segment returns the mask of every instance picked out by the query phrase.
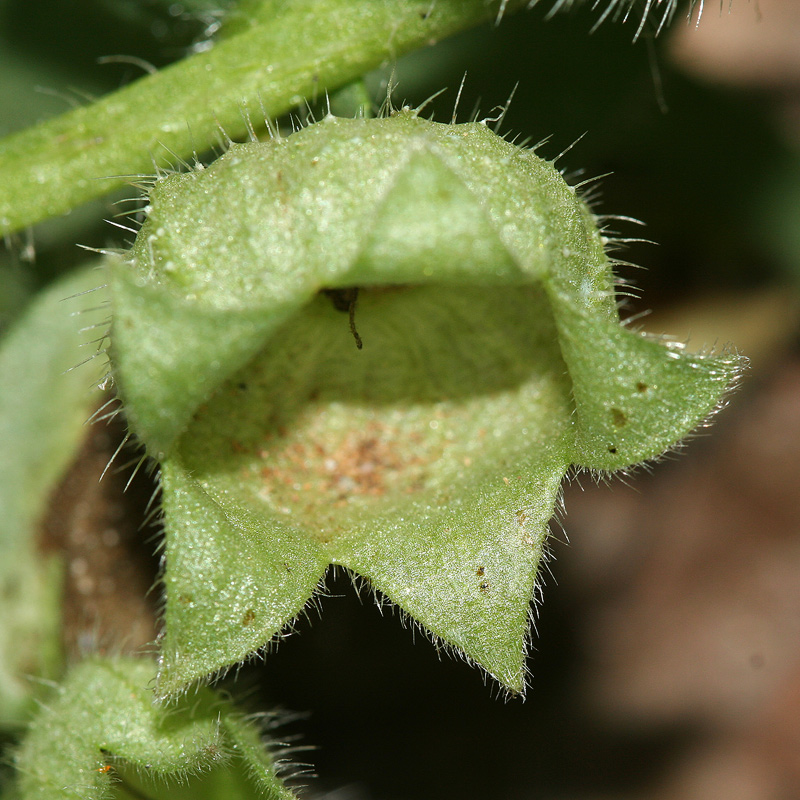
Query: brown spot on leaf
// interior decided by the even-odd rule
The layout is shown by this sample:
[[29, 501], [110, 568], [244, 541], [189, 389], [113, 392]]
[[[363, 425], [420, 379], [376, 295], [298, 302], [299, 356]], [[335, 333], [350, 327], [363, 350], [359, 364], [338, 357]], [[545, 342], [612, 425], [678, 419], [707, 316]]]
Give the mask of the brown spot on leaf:
[[625, 413], [621, 410], [617, 408], [612, 408], [611, 411], [612, 420], [615, 426], [620, 427], [624, 427], [627, 423], [627, 417]]

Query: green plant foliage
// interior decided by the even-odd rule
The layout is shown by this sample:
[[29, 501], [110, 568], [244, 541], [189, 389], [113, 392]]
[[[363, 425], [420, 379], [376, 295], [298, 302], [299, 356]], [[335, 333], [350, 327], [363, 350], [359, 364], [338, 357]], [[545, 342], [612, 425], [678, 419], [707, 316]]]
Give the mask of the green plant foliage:
[[[97, 331], [78, 332], [98, 320], [97, 315], [82, 315], [80, 311], [103, 304], [105, 297], [98, 287], [103, 277], [96, 267], [83, 269], [57, 282], [40, 295], [4, 339], [0, 354], [0, 501], [0, 587], [4, 611], [0, 625], [0, 725], [22, 724], [29, 709], [32, 684], [29, 675], [52, 675], [59, 659], [58, 645], [60, 565], [37, 550], [37, 531], [49, 493], [76, 452], [97, 395], [90, 390], [92, 371], [71, 369], [97, 351], [97, 344], [87, 344], [98, 337]], [[105, 331], [107, 309], [99, 314]]]
[[591, 212], [551, 164], [501, 138], [480, 123], [442, 126], [406, 109], [387, 118], [347, 120], [330, 117], [287, 138], [234, 146], [216, 164], [156, 182], [130, 259], [112, 265], [114, 375], [132, 427], [162, 465], [167, 548], [165, 634], [158, 692], [166, 696], [257, 651], [302, 609], [330, 564], [345, 566], [407, 612], [436, 638], [486, 670], [511, 692], [522, 692], [529, 606], [561, 480], [571, 465], [605, 471], [629, 467], [671, 448], [713, 411], [742, 366], [736, 355], [693, 356], [666, 342], [652, 340], [620, 324], [608, 245]]
[[[269, 800], [289, 800], [294, 797], [277, 776], [276, 763], [262, 742], [259, 729], [212, 690], [204, 689], [167, 708], [154, 705], [149, 685], [153, 680], [154, 664], [148, 660], [120, 659], [91, 659], [76, 666], [37, 715], [24, 742], [16, 755], [21, 800], [97, 800], [113, 796], [110, 791], [122, 776], [123, 786], [140, 787], [151, 798], [192, 796], [223, 800], [248, 800], [259, 797]], [[170, 782], [183, 784], [192, 781], [186, 794]], [[221, 778], [217, 768], [227, 766], [227, 776]]]

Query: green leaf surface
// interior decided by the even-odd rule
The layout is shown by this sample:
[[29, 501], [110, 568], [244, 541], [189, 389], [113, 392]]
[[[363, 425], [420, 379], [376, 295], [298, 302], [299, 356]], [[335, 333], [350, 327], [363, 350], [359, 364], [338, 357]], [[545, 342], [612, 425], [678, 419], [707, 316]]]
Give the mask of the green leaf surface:
[[407, 612], [433, 636], [484, 668], [511, 692], [522, 692], [529, 605], [561, 479], [572, 465], [612, 471], [653, 457], [677, 443], [713, 410], [741, 367], [737, 356], [691, 356], [619, 324], [612, 269], [593, 215], [552, 165], [498, 137], [481, 124], [439, 125], [406, 110], [381, 120], [328, 119], [286, 138], [234, 147], [210, 168], [167, 178], [153, 187], [149, 214], [128, 260], [114, 264], [115, 310], [113, 345], [116, 378], [133, 427], [163, 463], [167, 542], [166, 631], [158, 692], [166, 695], [259, 649], [299, 612], [329, 564], [345, 566]]
[[[259, 730], [217, 694], [205, 688], [166, 708], [154, 704], [151, 688], [155, 667], [149, 660], [119, 659], [113, 660], [93, 659], [76, 666], [36, 717], [15, 757], [21, 800], [54, 800], [108, 798], [113, 784], [123, 777], [123, 787], [139, 787], [152, 798], [198, 796], [214, 800], [235, 800], [261, 797], [270, 800], [289, 800], [295, 795], [283, 786], [276, 772], [276, 763], [263, 744]], [[189, 791], [180, 794], [172, 782], [186, 783], [190, 778]], [[220, 778], [219, 773], [227, 768], [232, 775]]]
[[[89, 266], [57, 282], [39, 295], [24, 315], [4, 337], [0, 349], [0, 578], [4, 612], [0, 632], [0, 724], [19, 724], [25, 716], [32, 689], [29, 676], [50, 674], [58, 659], [60, 566], [38, 550], [38, 530], [50, 492], [75, 454], [99, 394], [91, 390], [106, 364], [71, 369], [97, 351], [97, 344], [87, 344], [104, 330], [79, 332], [98, 321], [98, 314], [80, 312], [102, 305], [106, 298], [103, 290], [91, 292], [103, 283], [104, 274]], [[101, 308], [99, 316], [101, 323], [108, 311]]]

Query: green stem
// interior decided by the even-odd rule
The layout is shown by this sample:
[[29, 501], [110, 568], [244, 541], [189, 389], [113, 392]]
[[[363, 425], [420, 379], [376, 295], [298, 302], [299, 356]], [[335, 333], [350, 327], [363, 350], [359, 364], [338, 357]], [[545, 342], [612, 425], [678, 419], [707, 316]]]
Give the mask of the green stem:
[[125, 800], [156, 800], [151, 796], [145, 794], [138, 789], [126, 783], [122, 783], [117, 787], [118, 793], [124, 793]]
[[[313, 98], [352, 81], [390, 59], [497, 16], [499, 0], [289, 0], [263, 3], [237, 26], [234, 34], [207, 49], [152, 75], [146, 76], [88, 106], [82, 107], [0, 141], [0, 185], [7, 188], [0, 196], [0, 236], [62, 213], [128, 183], [133, 175], [154, 173], [154, 164], [174, 164], [178, 157], [190, 160], [194, 152], [202, 152], [220, 142], [220, 128], [233, 140], [247, 135], [247, 114], [257, 120], [280, 115], [306, 98]], [[525, 0], [508, 0], [506, 14], [526, 6]]]
[[329, 101], [330, 111], [336, 116], [344, 116], [370, 118], [374, 117], [372, 100], [364, 80], [359, 79], [341, 88], [331, 95]]

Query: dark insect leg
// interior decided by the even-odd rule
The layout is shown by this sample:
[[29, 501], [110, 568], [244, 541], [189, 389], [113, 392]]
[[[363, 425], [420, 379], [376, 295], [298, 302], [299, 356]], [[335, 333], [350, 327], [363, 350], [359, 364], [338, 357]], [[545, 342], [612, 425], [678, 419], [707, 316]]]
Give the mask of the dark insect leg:
[[363, 343], [361, 338], [357, 331], [355, 323], [355, 310], [359, 291], [358, 287], [351, 287], [340, 289], [323, 289], [321, 292], [330, 298], [336, 310], [349, 313], [350, 329], [358, 349], [362, 349]]

